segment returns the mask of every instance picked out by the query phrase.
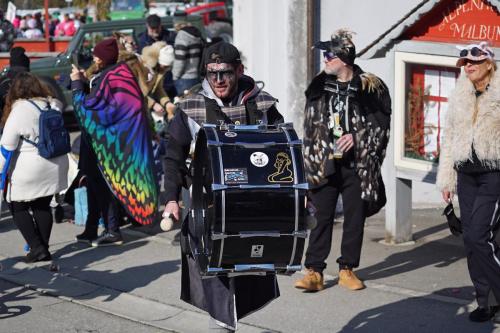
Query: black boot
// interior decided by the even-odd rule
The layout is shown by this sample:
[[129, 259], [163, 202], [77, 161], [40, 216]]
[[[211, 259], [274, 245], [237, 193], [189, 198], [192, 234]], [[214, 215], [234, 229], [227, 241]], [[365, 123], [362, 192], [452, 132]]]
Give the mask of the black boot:
[[496, 311], [496, 307], [483, 307], [479, 306], [473, 311], [469, 314], [469, 319], [474, 322], [483, 322], [488, 321], [494, 316]]
[[32, 263], [42, 261], [48, 261], [52, 260], [51, 255], [45, 246], [41, 245], [34, 249], [31, 249], [26, 256], [26, 262], [28, 263]]
[[97, 238], [97, 228], [96, 230], [92, 230], [85, 228], [84, 232], [76, 236], [75, 239], [78, 242], [88, 243], [89, 244]]

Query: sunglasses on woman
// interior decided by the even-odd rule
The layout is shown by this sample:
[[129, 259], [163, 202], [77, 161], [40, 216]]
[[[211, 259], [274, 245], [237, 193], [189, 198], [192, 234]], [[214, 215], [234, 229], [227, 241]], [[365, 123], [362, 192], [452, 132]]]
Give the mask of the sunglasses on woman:
[[330, 51], [324, 51], [323, 54], [324, 59], [327, 59], [325, 60], [330, 61], [338, 57], [332, 52]]
[[460, 57], [466, 57], [470, 53], [471, 56], [476, 57], [483, 55], [487, 55], [487, 53], [477, 47], [473, 47], [469, 50], [470, 49], [464, 49], [460, 51]]

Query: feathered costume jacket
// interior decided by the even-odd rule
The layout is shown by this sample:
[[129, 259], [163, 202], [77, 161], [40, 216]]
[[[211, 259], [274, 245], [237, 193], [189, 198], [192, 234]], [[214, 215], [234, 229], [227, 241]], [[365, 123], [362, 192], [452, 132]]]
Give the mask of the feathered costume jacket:
[[[376, 202], [385, 197], [383, 185], [380, 174], [381, 168], [389, 138], [391, 109], [391, 101], [388, 89], [381, 79], [370, 73], [365, 73], [359, 66], [354, 65], [353, 77], [350, 83], [352, 94], [350, 94], [347, 112], [352, 126], [350, 132], [353, 136], [355, 168], [361, 180], [362, 199], [371, 202]], [[323, 186], [328, 182], [327, 178], [333, 174], [336, 170], [327, 169], [326, 165], [333, 159], [333, 145], [331, 131], [328, 127], [329, 119], [329, 97], [333, 93], [324, 89], [328, 82], [336, 82], [335, 76], [322, 72], [314, 78], [306, 91], [306, 100], [304, 127], [305, 166], [308, 183], [312, 189]]]
[[[474, 85], [465, 75], [461, 75], [449, 100], [448, 110], [445, 119], [445, 123], [440, 153], [437, 180], [437, 185], [440, 190], [456, 192], [457, 175], [456, 168], [465, 162], [472, 159], [473, 148], [482, 165], [493, 170], [500, 170], [500, 75], [497, 71], [492, 78], [486, 91], [476, 98]], [[477, 102], [478, 113], [476, 122], [473, 126], [472, 118], [475, 106]]]

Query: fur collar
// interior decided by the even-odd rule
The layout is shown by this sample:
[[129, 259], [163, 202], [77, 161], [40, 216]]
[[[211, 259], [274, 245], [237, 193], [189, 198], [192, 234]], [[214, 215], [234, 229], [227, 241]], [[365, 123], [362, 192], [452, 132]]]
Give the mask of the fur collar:
[[[351, 85], [356, 87], [360, 87], [362, 92], [369, 93], [369, 94], [374, 93], [380, 94], [384, 88], [383, 82], [375, 75], [371, 73], [365, 72], [357, 65], [353, 65], [353, 77], [351, 81]], [[312, 100], [319, 98], [323, 95], [323, 90], [325, 81], [330, 80], [336, 81], [336, 76], [327, 74], [326, 72], [322, 71], [312, 80], [310, 84], [305, 93], [307, 99]]]
[[[440, 157], [437, 180], [438, 187], [443, 190], [455, 191], [456, 183], [456, 172], [454, 168], [467, 161], [472, 159], [472, 146], [480, 161], [484, 166], [500, 170], [500, 75], [498, 70], [491, 79], [488, 89], [476, 98], [474, 85], [462, 72], [451, 95], [445, 119], [445, 125], [443, 135], [443, 142], [441, 146]], [[478, 111], [476, 124], [471, 123], [476, 102]]]

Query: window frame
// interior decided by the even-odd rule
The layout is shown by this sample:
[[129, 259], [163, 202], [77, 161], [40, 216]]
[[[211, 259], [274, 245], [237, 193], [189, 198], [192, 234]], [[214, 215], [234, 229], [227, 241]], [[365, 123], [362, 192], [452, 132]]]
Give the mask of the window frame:
[[455, 67], [457, 57], [435, 55], [414, 53], [395, 51], [394, 57], [395, 61], [394, 96], [394, 161], [396, 168], [407, 169], [428, 173], [433, 173], [437, 172], [437, 163], [430, 161], [420, 160], [405, 156], [405, 132], [407, 117], [407, 89], [408, 85], [407, 78], [409, 77], [408, 72], [409, 65], [426, 65], [430, 66]]

